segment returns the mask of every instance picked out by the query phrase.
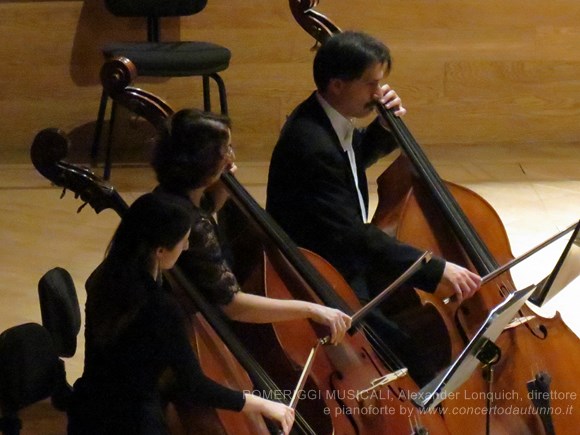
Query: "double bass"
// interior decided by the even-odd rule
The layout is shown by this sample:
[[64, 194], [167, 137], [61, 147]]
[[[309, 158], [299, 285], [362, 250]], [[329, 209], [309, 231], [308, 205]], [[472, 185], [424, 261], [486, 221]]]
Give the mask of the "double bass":
[[[421, 415], [407, 397], [418, 393], [417, 385], [409, 378], [403, 365], [392, 352], [384, 349], [382, 354], [390, 354], [389, 361], [379, 355], [377, 348], [385, 345], [378, 338], [375, 342], [365, 333], [364, 317], [360, 324], [361, 331], [356, 326], [340, 345], [324, 347], [324, 352], [318, 355], [311, 372], [316, 384], [324, 387], [325, 394], [338, 398], [341, 406], [350, 417], [352, 427], [339, 427], [341, 433], [406, 433], [409, 427], [413, 433], [448, 433], [447, 427], [436, 413]], [[296, 298], [324, 304], [348, 313], [360, 309], [360, 304], [351, 288], [337, 271], [321, 257], [307, 250], [299, 248], [292, 241], [231, 174], [223, 174], [222, 179], [241, 215], [236, 215], [236, 228], [230, 242], [237, 237], [254, 246], [260, 246], [266, 254], [261, 275], [267, 296], [277, 298]], [[305, 360], [311, 343], [316, 341], [310, 329], [281, 324], [274, 327], [284, 348], [298, 364]], [[330, 413], [342, 412], [336, 406], [329, 403]], [[347, 396], [357, 391], [361, 395], [354, 400]], [[247, 249], [239, 249], [247, 261]], [[387, 412], [386, 418], [380, 415]], [[373, 412], [382, 413], [376, 416]]]
[[[372, 434], [385, 432], [402, 433], [411, 427], [414, 433], [422, 433], [422, 419], [432, 433], [448, 433], [440, 417], [435, 415], [422, 418], [412, 414], [415, 409], [399, 390], [408, 391], [417, 387], [406, 379], [396, 382], [399, 375], [391, 376], [375, 357], [359, 334], [350, 339], [351, 344], [332, 347], [322, 352], [313, 364], [316, 390], [310, 389], [310, 393], [322, 395], [327, 407], [327, 411], [323, 411], [325, 415], [330, 414], [332, 418], [332, 428], [317, 427], [318, 433], [367, 433]], [[275, 334], [281, 337], [282, 351], [292, 356], [295, 364], [301, 364], [305, 349], [310, 349], [317, 340], [308, 321], [286, 322], [290, 329], [284, 330], [284, 325], [274, 325]], [[275, 224], [264, 220], [266, 214], [243, 190], [231, 174], [224, 174], [222, 178], [235, 200], [247, 208], [251, 208], [258, 221], [270, 228]], [[254, 348], [253, 354], [258, 358], [259, 350], [267, 350], [269, 354], [280, 352], [271, 338], [258, 344], [256, 337], [263, 338], [255, 333], [248, 333], [248, 327], [259, 327], [264, 325], [237, 325], [236, 330], [244, 330], [240, 338], [249, 339], [248, 344]], [[268, 285], [269, 289], [276, 291], [275, 296], [290, 298], [294, 296], [286, 290], [286, 285], [275, 273], [267, 273], [268, 281], [279, 279], [274, 285]], [[262, 359], [261, 361], [271, 374], [275, 374], [281, 358], [277, 354], [274, 360]], [[134, 89], [128, 89], [124, 83], [123, 99], [117, 97], [117, 88], [108, 90], [111, 95], [126, 104], [129, 93], [135, 93]], [[113, 77], [118, 74], [114, 69], [117, 65], [124, 69], [127, 63], [126, 59], [111, 62], [106, 68], [113, 68]], [[364, 396], [373, 396], [371, 401], [365, 398], [349, 397], [355, 392], [362, 392]], [[132, 103], [133, 110], [145, 111], [143, 107]], [[379, 412], [375, 414], [368, 414], [370, 405]], [[288, 239], [282, 247], [287, 250], [291, 245]], [[376, 379], [382, 379], [382, 383], [372, 384]], [[280, 384], [286, 379], [274, 379]], [[265, 231], [266, 237], [272, 237], [271, 233]], [[166, 107], [166, 116], [170, 114], [170, 109]], [[155, 118], [149, 113], [149, 119]], [[268, 342], [272, 346], [263, 346]], [[110, 71], [106, 76], [111, 77]]]
[[[184, 276], [177, 267], [165, 274], [175, 288], [186, 296], [195, 307], [191, 315], [191, 343], [196, 351], [204, 373], [216, 381], [233, 388], [244, 391], [260, 390], [272, 398], [285, 401], [285, 395], [267, 373], [238, 340], [213, 306], [206, 301], [204, 297]], [[83, 201], [78, 213], [88, 204], [98, 213], [106, 209], [112, 209], [121, 216], [128, 208], [127, 204], [112, 186], [86, 168], [64, 161], [69, 145], [67, 136], [59, 129], [49, 128], [37, 133], [31, 148], [31, 158], [36, 169], [54, 184], [72, 192]], [[230, 433], [251, 434], [280, 433], [275, 425], [259, 416], [190, 406], [174, 403], [167, 407], [167, 419], [172, 434], [177, 435], [196, 433], [226, 434]], [[131, 107], [144, 116], [156, 116], [164, 111], [167, 105], [150, 94], [134, 87], [123, 92], [125, 101], [132, 101]], [[297, 411], [292, 433], [313, 435], [317, 433]], [[121, 82], [127, 74], [131, 75], [130, 63], [118, 62], [111, 67]]]
[[[467, 425], [478, 433], [505, 433], [532, 434], [571, 433], [578, 424], [578, 413], [573, 411], [573, 400], [578, 397], [577, 369], [572, 362], [578, 360], [579, 349], [577, 338], [557, 315], [554, 319], [540, 318], [524, 308], [516, 320], [515, 325], [502, 333], [498, 341], [501, 358], [474, 375], [462, 388], [464, 395], [470, 397], [463, 405], [483, 412], [474, 418], [454, 416], [451, 411], [444, 416], [453, 433], [461, 433]], [[464, 188], [441, 180], [400, 119], [379, 105], [379, 114], [388, 124], [400, 144], [403, 154], [379, 179], [379, 204], [373, 223], [401, 241], [433, 252], [476, 271], [481, 275], [488, 275], [500, 265], [513, 258], [504, 228], [495, 211], [481, 198]], [[435, 299], [421, 294], [422, 300], [434, 305], [447, 328], [446, 334], [432, 337], [434, 342], [449, 341], [452, 349], [451, 356], [455, 356], [463, 348], [492, 309], [516, 288], [507, 273], [485, 285], [475, 297], [459, 305], [452, 303], [445, 306]], [[304, 29], [319, 41], [341, 30], [313, 8], [318, 4], [317, 0], [290, 0], [290, 7], [295, 18]], [[560, 359], [546, 357], [559, 354], [567, 357]]]
[[[401, 121], [384, 109], [382, 115], [399, 138], [404, 153], [378, 178], [379, 202], [373, 222], [402, 241], [432, 250], [442, 256], [486, 276], [513, 259], [505, 229], [495, 210], [481, 197], [468, 189], [442, 180]], [[480, 400], [474, 401], [473, 406], [495, 407], [508, 410], [517, 407], [530, 415], [523, 418], [517, 415], [495, 415], [486, 423], [495, 434], [503, 430], [507, 433], [566, 433], [579, 423], [580, 414], [572, 410], [573, 398], [580, 393], [576, 380], [579, 370], [574, 361], [580, 359], [580, 346], [577, 337], [562, 320], [558, 314], [552, 318], [542, 317], [524, 305], [510, 328], [505, 330], [497, 341], [502, 357], [490, 367], [492, 373], [483, 374], [489, 391], [497, 391], [491, 404], [485, 404]], [[509, 271], [483, 285], [476, 295], [462, 303], [450, 302], [443, 307], [455, 328], [456, 346], [461, 348], [471, 339], [489, 312], [516, 289]], [[385, 187], [397, 179], [399, 192], [405, 191], [402, 197]], [[562, 359], [547, 355], [566, 355]]]

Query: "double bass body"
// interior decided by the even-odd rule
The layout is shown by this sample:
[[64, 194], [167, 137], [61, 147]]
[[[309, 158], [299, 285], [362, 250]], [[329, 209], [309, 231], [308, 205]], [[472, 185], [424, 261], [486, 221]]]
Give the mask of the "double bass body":
[[[490, 367], [491, 371], [477, 370], [458, 392], [467, 399], [464, 405], [474, 413], [479, 412], [480, 416], [474, 419], [482, 429], [494, 434], [541, 434], [546, 433], [573, 434], [580, 423], [580, 413], [573, 407], [580, 394], [578, 380], [579, 369], [575, 361], [580, 361], [580, 348], [578, 339], [557, 314], [554, 318], [541, 318], [525, 306], [519, 314], [522, 323], [502, 332], [496, 342], [501, 352], [500, 360]], [[416, 169], [416, 162], [411, 163], [406, 155], [402, 155], [378, 178], [379, 202], [373, 222], [385, 231], [402, 241], [433, 252], [484, 275], [491, 272], [496, 265], [508, 263], [513, 257], [505, 229], [496, 212], [483, 198], [466, 188], [449, 182], [444, 182], [444, 187], [459, 206], [465, 220], [450, 223], [443, 208], [457, 205], [437, 202], [425, 180]], [[462, 303], [438, 304], [438, 309], [446, 319], [452, 343], [452, 355], [456, 356], [477, 331], [491, 310], [500, 303], [515, 287], [509, 274], [505, 273], [485, 284], [476, 295]], [[464, 242], [453, 228], [457, 225], [473, 227], [480, 239]], [[453, 434], [458, 432], [467, 420], [450, 415], [444, 416]], [[476, 245], [476, 252], [470, 255], [467, 243]], [[394, 182], [398, 188], [390, 189]], [[437, 184], [436, 190], [444, 188]], [[429, 166], [427, 172], [435, 170]], [[438, 303], [431, 298], [430, 303]]]
[[[496, 341], [502, 354], [498, 362], [482, 371], [476, 371], [453, 399], [444, 401], [442, 411], [451, 433], [464, 433], [468, 427], [471, 433], [516, 434], [575, 433], [580, 424], [580, 413], [573, 409], [579, 394], [578, 367], [574, 362], [580, 360], [579, 340], [557, 315], [554, 319], [530, 318], [529, 308], [525, 307], [520, 312], [520, 319], [531, 319], [503, 332]], [[513, 258], [504, 227], [495, 210], [480, 197], [467, 189], [441, 180], [401, 120], [378, 104], [379, 112], [397, 138], [404, 154], [379, 178], [379, 204], [373, 223], [400, 240], [432, 252], [484, 275]], [[474, 297], [460, 305], [450, 304], [443, 306], [438, 298], [420, 293], [422, 306], [428, 308], [436, 327], [416, 325], [414, 312], [407, 317], [415, 330], [427, 337], [426, 342], [435, 343], [434, 353], [440, 355], [440, 361], [449, 363], [462, 350], [492, 309], [500, 303], [515, 287], [508, 273], [482, 287]], [[298, 24], [319, 42], [340, 31], [328, 18], [314, 10], [319, 1], [289, 0], [291, 11]], [[445, 344], [442, 349], [437, 349], [437, 344]]]
[[[36, 170], [57, 186], [70, 190], [98, 213], [106, 209], [113, 209], [121, 217], [128, 208], [127, 204], [114, 188], [86, 168], [63, 161], [68, 152], [69, 142], [68, 138], [61, 130], [48, 128], [41, 131], [36, 135], [31, 148], [31, 158]], [[261, 368], [252, 362], [243, 349], [218, 321], [212, 326], [197, 313], [193, 312], [191, 316], [191, 344], [197, 350], [201, 365], [208, 376], [217, 381], [239, 390], [251, 390], [252, 386], [248, 372], [255, 378], [260, 377], [264, 388], [277, 388], [266, 377]], [[170, 433], [177, 435], [183, 435], [192, 433], [219, 434], [233, 433], [248, 434], [266, 434], [270, 432], [271, 422], [266, 422], [260, 415], [248, 416], [241, 413], [220, 411], [210, 408], [192, 406], [175, 402], [168, 405], [166, 414]], [[137, 93], [137, 100], [149, 109], [153, 109], [152, 101], [143, 94]], [[195, 289], [190, 285], [183, 285], [178, 278], [175, 282], [180, 284], [173, 289], [186, 293], [186, 288], [197, 294]], [[169, 392], [168, 399], [172, 398], [171, 392], [164, 389], [163, 385], [171, 385], [171, 378], [162, 380], [162, 390]], [[212, 328], [216, 327], [221, 331], [221, 336]], [[244, 363], [249, 371], [244, 370]], [[225, 341], [230, 344], [227, 348]]]
[[[337, 346], [322, 346], [316, 355], [310, 374], [317, 390], [304, 390], [304, 397], [311, 395], [322, 398], [326, 404], [325, 414], [331, 415], [333, 422], [333, 433], [348, 434], [386, 434], [421, 433], [424, 429], [433, 434], [447, 434], [448, 430], [439, 415], [418, 415], [417, 410], [408, 398], [410, 391], [417, 392], [417, 387], [412, 380], [403, 374], [400, 379], [376, 383], [382, 379], [387, 379], [394, 373], [383, 362], [361, 332], [356, 331]], [[244, 288], [258, 289], [261, 295], [282, 299], [292, 298], [320, 303], [319, 294], [326, 290], [332, 295], [339, 293], [341, 300], [349, 301], [347, 306], [331, 305], [346, 311], [356, 308], [359, 303], [352, 290], [336, 270], [322, 259], [314, 254], [296, 247], [287, 237], [237, 182], [230, 174], [221, 176], [237, 207], [220, 216], [221, 224], [228, 228], [228, 221], [235, 222], [228, 238], [235, 259], [241, 257], [243, 266], [236, 262], [236, 276], [245, 277]], [[271, 325], [282, 349], [297, 366], [303, 366], [311, 349], [325, 333], [306, 320], [301, 320]], [[239, 325], [240, 338], [247, 340], [247, 344], [256, 349], [256, 356], [266, 367], [271, 366], [268, 356], [270, 349], [265, 349], [256, 342], [256, 335], [248, 334], [246, 325]], [[248, 251], [240, 246], [261, 246], [252, 259], [248, 259]], [[249, 271], [242, 268], [249, 267]]]
[[[475, 374], [462, 391], [468, 396], [460, 405], [482, 410], [488, 409], [487, 397], [492, 396], [497, 410], [502, 410], [504, 414], [491, 416], [491, 434], [536, 434], [549, 433], [552, 422], [556, 433], [574, 433], [579, 424], [577, 412], [571, 408], [571, 394], [579, 395], [577, 377], [578, 367], [573, 364], [579, 360], [577, 339], [559, 318], [531, 321], [503, 333], [497, 341], [502, 351], [502, 358], [494, 367], [494, 380], [490, 383], [479, 374]], [[399, 163], [404, 171], [392, 175], [387, 171], [384, 176], [388, 186], [388, 176], [393, 176], [399, 186], [402, 179], [409, 179], [408, 190], [399, 189], [394, 198], [383, 194], [375, 222], [404, 241], [435, 252], [451, 260], [476, 269], [476, 260], [468, 256], [462, 243], [458, 242], [435, 206], [427, 206], [431, 195], [420, 192], [424, 187], [422, 182], [418, 182], [413, 170]], [[507, 279], [503, 282], [490, 284], [467, 303], [446, 307], [448, 329], [452, 336], [452, 355], [464, 346], [464, 340], [469, 339], [491, 308], [499, 303], [513, 284]], [[489, 247], [496, 262], [505, 263], [512, 257], [503, 227], [494, 211], [484, 202], [478, 203], [477, 196], [458, 186], [449, 185], [454, 195]], [[362, 363], [354, 358], [348, 359], [346, 351], [329, 349], [324, 361], [332, 361], [333, 368], [318, 371], [326, 377], [316, 382], [328, 390], [359, 391], [370, 382], [370, 374], [364, 374], [364, 382], [345, 383], [340, 375], [347, 372], [354, 373]], [[378, 420], [341, 418], [345, 433], [408, 433], [408, 418]], [[464, 433], [466, 426], [475, 429], [472, 433], [483, 433], [487, 429], [485, 415], [471, 416], [444, 415], [446, 428], [436, 416], [432, 419], [425, 417], [431, 424], [428, 430], [432, 433]], [[541, 396], [546, 385], [551, 399], [548, 405], [559, 413], [552, 412], [547, 419], [532, 411], [546, 405], [533, 403], [528, 392], [528, 381], [532, 381], [531, 395]], [[402, 397], [400, 391], [416, 391], [416, 387], [403, 380], [381, 390], [386, 392], [391, 391], [398, 400]], [[412, 408], [409, 404], [374, 398], [380, 406], [410, 413]], [[360, 358], [365, 353], [372, 356], [372, 350], [367, 350], [366, 343], [354, 341], [351, 348]], [[364, 407], [364, 403], [337, 401], [336, 409]], [[534, 408], [526, 415], [513, 415], [505, 410], [528, 409], [530, 405]], [[459, 403], [444, 402], [444, 406], [457, 408]], [[387, 372], [384, 367], [376, 371], [379, 377]], [[312, 330], [305, 329], [303, 335], [312, 337]], [[365, 362], [379, 366], [372, 357]], [[300, 352], [296, 352], [296, 361], [301, 361]], [[550, 357], [567, 353], [565, 358]], [[344, 365], [338, 364], [344, 361], [351, 361]], [[282, 343], [290, 341], [281, 338]]]

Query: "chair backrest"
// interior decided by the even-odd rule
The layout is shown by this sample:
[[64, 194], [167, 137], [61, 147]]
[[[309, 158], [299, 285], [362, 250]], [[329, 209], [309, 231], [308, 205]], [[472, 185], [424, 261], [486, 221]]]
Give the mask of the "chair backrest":
[[39, 281], [38, 286], [38, 290], [42, 320], [43, 326], [48, 330], [52, 337], [58, 355], [64, 357], [70, 357], [75, 354], [77, 346], [77, 337], [80, 330], [81, 322], [80, 308], [75, 286], [72, 277], [68, 271], [60, 267], [56, 267], [45, 273]]
[[20, 409], [51, 396], [62, 376], [62, 367], [49, 333], [44, 327], [35, 323], [27, 323], [7, 329], [0, 336], [0, 406], [3, 418], [15, 416]]
[[199, 12], [205, 8], [207, 4], [207, 0], [118, 0], [105, 0], [105, 4], [108, 11], [117, 16], [132, 17], [164, 17], [193, 15]]
[[105, 0], [105, 5], [108, 11], [117, 16], [126, 17], [147, 17], [147, 42], [160, 42], [160, 17], [172, 17], [193, 15], [204, 9], [207, 4], [207, 0]]

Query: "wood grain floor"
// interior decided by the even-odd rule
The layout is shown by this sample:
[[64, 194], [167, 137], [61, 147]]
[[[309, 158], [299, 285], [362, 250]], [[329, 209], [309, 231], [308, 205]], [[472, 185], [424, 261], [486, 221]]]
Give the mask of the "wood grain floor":
[[[0, 281], [0, 331], [11, 326], [27, 322], [41, 322], [37, 296], [37, 282], [49, 268], [60, 266], [70, 271], [77, 287], [80, 303], [84, 305], [84, 281], [100, 260], [119, 219], [111, 209], [97, 214], [87, 206], [79, 213], [75, 212], [83, 204], [70, 193], [59, 199], [61, 190], [52, 186], [29, 165], [8, 166], [0, 166], [0, 221], [1, 233], [0, 254], [2, 269]], [[487, 199], [497, 211], [505, 225], [515, 256], [522, 253], [576, 221], [580, 218], [580, 151], [576, 146], [550, 150], [550, 154], [521, 150], [511, 154], [504, 149], [459, 150], [439, 154], [433, 149], [432, 154], [438, 170], [445, 179], [464, 184]], [[114, 168], [112, 182], [129, 203], [156, 184], [151, 172], [146, 166]], [[64, 416], [52, 410], [46, 401], [24, 411], [24, 434], [65, 434]], [[576, 313], [580, 300], [580, 280], [576, 279], [545, 309], [544, 314], [560, 311], [566, 323], [580, 336], [580, 325]], [[523, 286], [536, 281], [548, 272], [556, 260], [561, 247], [554, 246], [526, 262], [526, 266], [514, 270], [514, 280]], [[260, 162], [239, 162], [238, 177], [260, 203], [264, 204], [267, 164]], [[77, 354], [66, 361], [69, 381], [73, 382], [82, 372], [84, 342], [81, 332]], [[382, 169], [378, 166], [372, 170], [369, 179], [375, 179]], [[376, 195], [372, 195], [370, 207], [376, 207]], [[503, 157], [499, 162], [497, 156], [501, 151]]]

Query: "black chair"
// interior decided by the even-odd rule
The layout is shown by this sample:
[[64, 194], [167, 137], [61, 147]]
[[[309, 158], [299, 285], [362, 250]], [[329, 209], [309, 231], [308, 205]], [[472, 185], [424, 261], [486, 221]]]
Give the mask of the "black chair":
[[[116, 42], [108, 44], [102, 50], [106, 59], [121, 57], [129, 59], [136, 67], [138, 76], [164, 77], [202, 76], [204, 110], [211, 111], [210, 78], [217, 84], [222, 115], [228, 113], [226, 92], [223, 80], [218, 73], [228, 68], [231, 56], [230, 50], [214, 43], [199, 41], [182, 41], [160, 42], [160, 17], [190, 16], [199, 12], [205, 8], [208, 0], [105, 0], [106, 7], [113, 15], [125, 17], [147, 17], [147, 41], [135, 42]], [[94, 164], [98, 156], [107, 103], [109, 96], [103, 88], [91, 153], [91, 158]], [[109, 135], [105, 161], [103, 178], [108, 181], [111, 170], [111, 145], [116, 106], [113, 100], [110, 118]]]
[[39, 401], [50, 398], [53, 406], [60, 411], [66, 411], [73, 388], [67, 382], [64, 362], [61, 358], [72, 357], [77, 351], [77, 338], [81, 324], [80, 309], [74, 283], [68, 271], [59, 267], [47, 271], [39, 281], [38, 290], [43, 325], [28, 323], [7, 329], [0, 336], [0, 432], [5, 435], [19, 435], [23, 423], [18, 415], [20, 410]]
[[81, 324], [81, 317], [78, 299], [73, 279], [68, 271], [59, 267], [55, 267], [44, 274], [39, 281], [38, 286], [42, 323], [51, 336], [62, 370], [65, 376], [61, 378], [52, 396], [52, 403], [55, 408], [63, 411], [67, 408], [72, 389], [66, 378], [65, 364], [61, 358], [69, 358], [75, 355], [77, 347], [77, 338]]
[[19, 435], [23, 423], [19, 417], [19, 411], [28, 406], [52, 396], [65, 375], [49, 332], [41, 325], [34, 323], [26, 323], [6, 330], [0, 336], [0, 433], [7, 435]]

